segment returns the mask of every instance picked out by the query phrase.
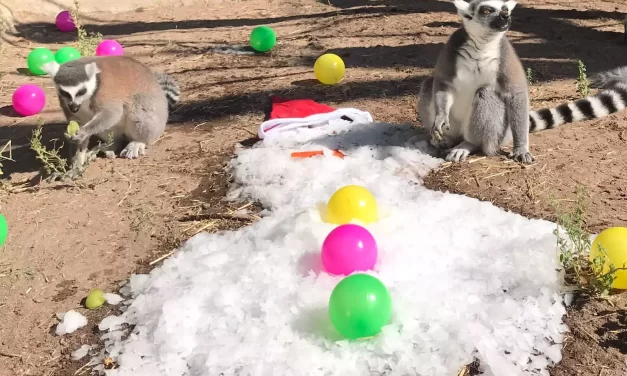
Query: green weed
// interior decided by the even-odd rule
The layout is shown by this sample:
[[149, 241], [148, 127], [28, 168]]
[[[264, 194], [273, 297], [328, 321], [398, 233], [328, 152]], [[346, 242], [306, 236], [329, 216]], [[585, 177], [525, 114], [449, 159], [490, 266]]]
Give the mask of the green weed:
[[[599, 295], [603, 296], [609, 294], [617, 269], [609, 260], [605, 249], [599, 246], [599, 254], [593, 260], [589, 260], [589, 254], [592, 243], [589, 235], [585, 229], [585, 214], [587, 206], [588, 196], [584, 185], [577, 185], [575, 205], [569, 212], [563, 211], [558, 202], [552, 198], [552, 202], [557, 216], [557, 228], [553, 231], [557, 239], [557, 248], [559, 260], [565, 273], [564, 278], [567, 285], [575, 287], [580, 290], [584, 290], [592, 295]], [[609, 265], [609, 271], [604, 272], [604, 265]]]

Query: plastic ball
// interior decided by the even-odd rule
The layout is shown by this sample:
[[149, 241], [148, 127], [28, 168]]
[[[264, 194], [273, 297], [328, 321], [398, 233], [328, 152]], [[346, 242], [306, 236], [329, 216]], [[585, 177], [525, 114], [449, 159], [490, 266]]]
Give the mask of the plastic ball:
[[250, 46], [255, 50], [259, 52], [266, 52], [270, 50], [275, 46], [276, 42], [276, 34], [274, 30], [268, 26], [259, 26], [254, 28], [250, 35]]
[[55, 57], [54, 53], [50, 50], [43, 47], [39, 47], [32, 50], [29, 54], [27, 58], [27, 66], [30, 72], [36, 75], [44, 75], [47, 73], [42, 68], [44, 64], [55, 61]]
[[6, 241], [8, 234], [8, 225], [6, 220], [4, 216], [0, 214], [0, 247], [3, 246]]
[[385, 285], [377, 278], [367, 274], [354, 274], [341, 280], [331, 294], [329, 301], [329, 316], [333, 325], [341, 335], [348, 339], [358, 339], [377, 335], [386, 324], [390, 321], [392, 313], [392, 304], [390, 295]]
[[59, 30], [63, 32], [71, 32], [76, 31], [77, 28], [75, 24], [71, 14], [69, 11], [65, 10], [57, 14], [56, 19], [56, 25]]
[[46, 101], [46, 95], [42, 88], [33, 84], [26, 84], [21, 86], [13, 93], [12, 100], [12, 104], [15, 111], [22, 116], [30, 116], [38, 114], [45, 107]]
[[81, 58], [81, 55], [79, 51], [72, 47], [68, 46], [62, 48], [57, 51], [55, 55], [55, 59], [58, 64], [63, 64], [66, 62], [77, 59]]
[[104, 40], [97, 46], [95, 54], [97, 56], [123, 56], [123, 48], [120, 43], [114, 40]]
[[378, 217], [378, 206], [375, 198], [370, 191], [363, 187], [355, 185], [348, 185], [337, 190], [331, 197], [327, 205], [326, 218], [326, 222], [334, 224], [345, 224], [355, 220], [365, 224], [377, 221]]
[[[608, 273], [612, 264], [616, 269], [627, 268], [627, 228], [623, 227], [612, 227], [601, 232], [593, 241], [589, 257], [591, 262], [598, 256], [606, 256], [606, 261], [602, 273]], [[617, 270], [611, 287], [616, 289], [627, 290], [627, 270]], [[605, 255], [602, 255], [599, 244], [605, 252]]]
[[90, 292], [85, 300], [85, 304], [86, 308], [90, 309], [94, 309], [98, 308], [104, 304], [105, 302], [104, 292], [99, 289], [95, 289], [91, 291]]
[[376, 242], [373, 236], [366, 228], [355, 224], [346, 224], [337, 227], [330, 232], [325, 239], [322, 246], [321, 257], [322, 263], [326, 271], [335, 275], [348, 275], [356, 271], [364, 271], [373, 269], [377, 260], [378, 251]]
[[317, 79], [322, 83], [328, 85], [338, 84], [343, 78], [345, 73], [345, 65], [342, 59], [337, 55], [329, 53], [321, 56], [317, 59], [314, 65], [314, 73]]

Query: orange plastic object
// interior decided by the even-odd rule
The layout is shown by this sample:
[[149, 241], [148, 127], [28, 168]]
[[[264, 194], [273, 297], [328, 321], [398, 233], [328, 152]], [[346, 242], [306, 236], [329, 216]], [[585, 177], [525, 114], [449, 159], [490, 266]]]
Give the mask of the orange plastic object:
[[[316, 151], [312, 151], [296, 152], [292, 152], [291, 155], [292, 158], [309, 158], [315, 156], [324, 155], [324, 152], [320, 150]], [[336, 149], [334, 150], [333, 151], [333, 155], [339, 158], [343, 159], [345, 155], [340, 151]]]

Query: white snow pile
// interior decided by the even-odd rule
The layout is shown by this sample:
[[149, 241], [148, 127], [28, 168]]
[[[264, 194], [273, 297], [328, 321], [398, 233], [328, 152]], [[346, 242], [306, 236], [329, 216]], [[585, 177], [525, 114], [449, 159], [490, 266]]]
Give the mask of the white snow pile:
[[85, 344], [73, 352], [71, 354], [71, 359], [75, 361], [77, 361], [87, 356], [92, 347], [93, 346]]
[[106, 302], [111, 305], [117, 305], [124, 300], [120, 295], [111, 293], [104, 293], [104, 297]]
[[[119, 369], [106, 371], [109, 375], [150, 376], [239, 375], [271, 376], [290, 375], [399, 375], [454, 376], [465, 365], [478, 358], [487, 376], [548, 375], [547, 366], [560, 361], [562, 337], [567, 328], [561, 321], [565, 312], [559, 288], [553, 223], [531, 220], [468, 197], [432, 191], [423, 187], [421, 177], [443, 161], [429, 156], [424, 134], [408, 125], [355, 124], [282, 132], [249, 149], [240, 149], [232, 163], [236, 183], [228, 198], [257, 200], [267, 207], [264, 218], [236, 232], [202, 233], [192, 238], [172, 257], [148, 275], [134, 275], [122, 292], [130, 296], [125, 313], [116, 320], [109, 318], [105, 326], [115, 331], [105, 334], [108, 354], [119, 362]], [[393, 301], [393, 317], [379, 336], [363, 341], [344, 341], [330, 323], [327, 310], [330, 293], [341, 278], [322, 272], [318, 253], [324, 239], [334, 226], [321, 222], [320, 211], [334, 191], [347, 184], [360, 184], [371, 190], [379, 200], [381, 220], [367, 226], [379, 244], [379, 259], [373, 274], [387, 285]], [[347, 155], [344, 160], [330, 155], [298, 160], [290, 157], [292, 151], [318, 150], [322, 147], [342, 149]], [[122, 337], [122, 322], [133, 325], [128, 337]]]
[[57, 325], [55, 332], [57, 336], [62, 336], [66, 334], [70, 334], [80, 328], [86, 326], [88, 322], [86, 317], [79, 313], [73, 310], [70, 310], [64, 313], [57, 314], [57, 318], [62, 321]]

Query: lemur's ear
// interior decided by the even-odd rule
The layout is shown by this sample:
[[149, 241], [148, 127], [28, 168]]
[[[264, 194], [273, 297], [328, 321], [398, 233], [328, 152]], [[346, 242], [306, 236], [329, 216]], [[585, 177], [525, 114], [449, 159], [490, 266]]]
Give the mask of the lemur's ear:
[[41, 66], [42, 70], [46, 72], [47, 74], [53, 78], [55, 77], [58, 72], [60, 66], [56, 61], [52, 61], [44, 64]]
[[90, 78], [101, 72], [96, 63], [94, 62], [93, 62], [86, 65], [85, 66], [85, 71], [88, 77], [90, 77]]
[[505, 4], [509, 11], [510, 12], [514, 9], [517, 4], [517, 2], [512, 0], [508, 0], [510, 1], [506, 1]]
[[467, 18], [472, 16], [469, 11], [470, 4], [467, 2], [463, 0], [454, 0], [453, 2], [455, 6], [457, 9], [459, 15]]

